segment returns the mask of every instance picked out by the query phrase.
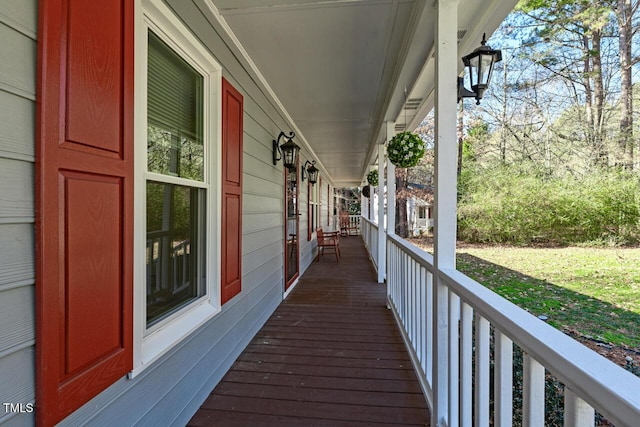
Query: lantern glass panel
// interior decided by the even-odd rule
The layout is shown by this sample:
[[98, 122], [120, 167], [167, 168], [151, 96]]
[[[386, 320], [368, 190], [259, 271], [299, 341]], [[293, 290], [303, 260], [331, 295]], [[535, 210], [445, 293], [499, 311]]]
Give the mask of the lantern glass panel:
[[317, 182], [318, 176], [318, 169], [315, 168], [315, 167], [311, 167], [307, 170], [308, 174], [308, 178], [310, 183], [314, 184]]
[[479, 74], [480, 84], [486, 87], [489, 83], [492, 68], [493, 54], [483, 54], [479, 56], [480, 60], [480, 72]]
[[470, 58], [468, 68], [471, 85], [473, 87], [478, 85], [478, 75], [479, 57], [477, 56], [473, 56], [475, 57]]
[[295, 150], [291, 147], [285, 147], [287, 148], [283, 148], [283, 152], [284, 164], [286, 167], [291, 168], [294, 164], [295, 166]]

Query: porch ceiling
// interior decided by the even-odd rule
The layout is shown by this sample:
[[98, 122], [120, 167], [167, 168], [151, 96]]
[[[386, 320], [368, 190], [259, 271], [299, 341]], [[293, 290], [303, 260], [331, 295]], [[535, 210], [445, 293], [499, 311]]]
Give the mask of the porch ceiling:
[[[433, 1], [417, 0], [213, 0], [216, 8], [301, 132], [300, 141], [304, 141], [333, 183], [339, 186], [359, 185], [375, 155], [375, 145], [384, 141], [384, 122], [389, 120], [404, 125], [403, 105], [409, 101], [406, 117], [407, 128], [415, 128], [433, 105], [433, 49], [436, 12]], [[491, 33], [515, 5], [515, 0], [463, 0], [459, 4], [460, 49], [471, 50], [477, 46], [483, 32]], [[469, 22], [472, 16], [478, 21], [473, 27]]]

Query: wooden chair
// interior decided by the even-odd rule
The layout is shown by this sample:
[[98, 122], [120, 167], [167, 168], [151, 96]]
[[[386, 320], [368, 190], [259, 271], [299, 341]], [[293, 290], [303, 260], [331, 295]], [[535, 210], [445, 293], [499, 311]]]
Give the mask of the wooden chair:
[[357, 225], [351, 224], [351, 221], [349, 215], [344, 214], [340, 214], [340, 234], [343, 236], [347, 236], [352, 235], [352, 229], [355, 235], [359, 234], [358, 233], [358, 229]]
[[324, 232], [320, 226], [316, 230], [318, 246], [318, 263], [320, 260], [320, 258], [326, 249], [332, 250], [336, 257], [336, 261], [339, 262], [339, 257], [340, 253], [339, 248], [339, 231], [331, 232]]

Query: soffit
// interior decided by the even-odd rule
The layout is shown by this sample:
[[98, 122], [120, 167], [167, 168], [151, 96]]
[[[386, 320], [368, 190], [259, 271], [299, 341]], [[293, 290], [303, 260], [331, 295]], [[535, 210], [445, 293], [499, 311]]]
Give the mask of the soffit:
[[[433, 73], [428, 71], [433, 49], [435, 14], [434, 2], [418, 0], [213, 0], [218, 11], [290, 116], [321, 166], [335, 185], [358, 185], [367, 171], [378, 144], [384, 141], [384, 121], [400, 121], [405, 103], [410, 100], [411, 116], [404, 115], [409, 123], [418, 113], [424, 116], [433, 88]], [[465, 33], [475, 36], [480, 31], [492, 32], [512, 8], [515, 1], [464, 0], [459, 3], [460, 25], [474, 30]], [[482, 16], [477, 24], [478, 30], [468, 22], [474, 16]], [[502, 4], [497, 13], [495, 4]]]

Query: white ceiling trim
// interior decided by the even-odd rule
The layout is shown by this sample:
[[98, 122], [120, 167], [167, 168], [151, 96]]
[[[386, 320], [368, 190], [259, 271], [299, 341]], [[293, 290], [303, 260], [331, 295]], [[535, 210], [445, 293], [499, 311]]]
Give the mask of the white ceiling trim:
[[405, 3], [411, 2], [415, 0], [327, 0], [323, 1], [313, 0], [288, 0], [272, 1], [266, 4], [263, 0], [255, 0], [252, 5], [251, 2], [241, 2], [234, 0], [233, 6], [217, 8], [222, 15], [250, 14], [270, 12], [279, 12], [292, 10], [313, 9], [332, 7], [352, 6], [358, 3], [368, 5], [382, 4]]

